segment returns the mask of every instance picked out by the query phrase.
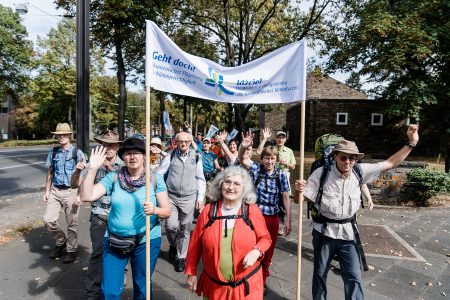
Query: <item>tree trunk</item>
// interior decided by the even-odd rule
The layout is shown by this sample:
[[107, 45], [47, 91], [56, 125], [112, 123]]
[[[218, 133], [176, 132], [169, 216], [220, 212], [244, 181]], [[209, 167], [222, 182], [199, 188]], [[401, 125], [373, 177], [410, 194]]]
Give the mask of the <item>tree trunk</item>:
[[[118, 122], [118, 131], [120, 140], [124, 140], [125, 134], [125, 112], [127, 100], [126, 81], [126, 74], [123, 56], [122, 45], [121, 41], [117, 36], [115, 39], [115, 46], [117, 69], [117, 76], [119, 89]], [[150, 128], [146, 128], [146, 130], [151, 130]]]
[[447, 142], [446, 148], [445, 165], [445, 172], [448, 173], [450, 172], [450, 142]]

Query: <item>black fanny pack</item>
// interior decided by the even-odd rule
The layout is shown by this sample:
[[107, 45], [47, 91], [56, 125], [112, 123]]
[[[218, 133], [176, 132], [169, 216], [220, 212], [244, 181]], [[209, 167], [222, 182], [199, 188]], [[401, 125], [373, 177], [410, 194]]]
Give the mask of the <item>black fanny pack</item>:
[[146, 234], [145, 232], [137, 235], [127, 236], [119, 236], [109, 232], [109, 244], [111, 248], [123, 255], [131, 253], [140, 242], [141, 240]]

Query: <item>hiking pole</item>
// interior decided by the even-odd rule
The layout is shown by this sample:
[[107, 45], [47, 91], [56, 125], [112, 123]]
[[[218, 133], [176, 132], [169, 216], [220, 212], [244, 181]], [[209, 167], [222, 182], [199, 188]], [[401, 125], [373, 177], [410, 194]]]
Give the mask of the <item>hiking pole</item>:
[[[302, 225], [303, 203], [303, 193], [299, 193], [295, 192], [294, 197], [297, 195], [297, 200], [299, 203], [298, 229], [298, 246], [297, 253], [298, 251], [297, 260], [297, 290], [296, 299], [300, 300], [301, 290], [301, 265], [302, 243]], [[300, 175], [300, 180], [303, 180], [304, 170], [304, 150], [305, 128], [305, 108], [306, 100], [301, 100], [301, 108], [300, 131]]]
[[[151, 129], [150, 124], [150, 116], [151, 112], [150, 99], [150, 86], [146, 86], [146, 131], [145, 133], [146, 137], [145, 142], [146, 140], [145, 168], [146, 176], [146, 198], [145, 202], [150, 204], [150, 178], [151, 174], [150, 169], [150, 133]], [[146, 300], [151, 300], [150, 279], [150, 217], [152, 216], [146, 214]]]

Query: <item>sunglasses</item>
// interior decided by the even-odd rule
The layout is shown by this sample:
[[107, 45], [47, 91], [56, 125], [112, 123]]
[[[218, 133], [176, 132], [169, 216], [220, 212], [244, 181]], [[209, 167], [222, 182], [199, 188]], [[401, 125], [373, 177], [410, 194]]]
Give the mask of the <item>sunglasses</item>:
[[339, 157], [340, 161], [344, 162], [348, 160], [351, 162], [356, 161], [357, 159], [357, 157], [355, 156], [349, 156], [343, 155], [345, 156], [341, 156]]

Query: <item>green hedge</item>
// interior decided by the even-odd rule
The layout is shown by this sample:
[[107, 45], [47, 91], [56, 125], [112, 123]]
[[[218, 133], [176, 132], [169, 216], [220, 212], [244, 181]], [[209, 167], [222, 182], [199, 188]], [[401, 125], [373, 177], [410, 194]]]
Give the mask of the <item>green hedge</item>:
[[429, 169], [417, 168], [407, 173], [408, 184], [410, 195], [416, 204], [421, 206], [426, 205], [428, 199], [440, 193], [450, 192], [450, 175], [441, 171]]

